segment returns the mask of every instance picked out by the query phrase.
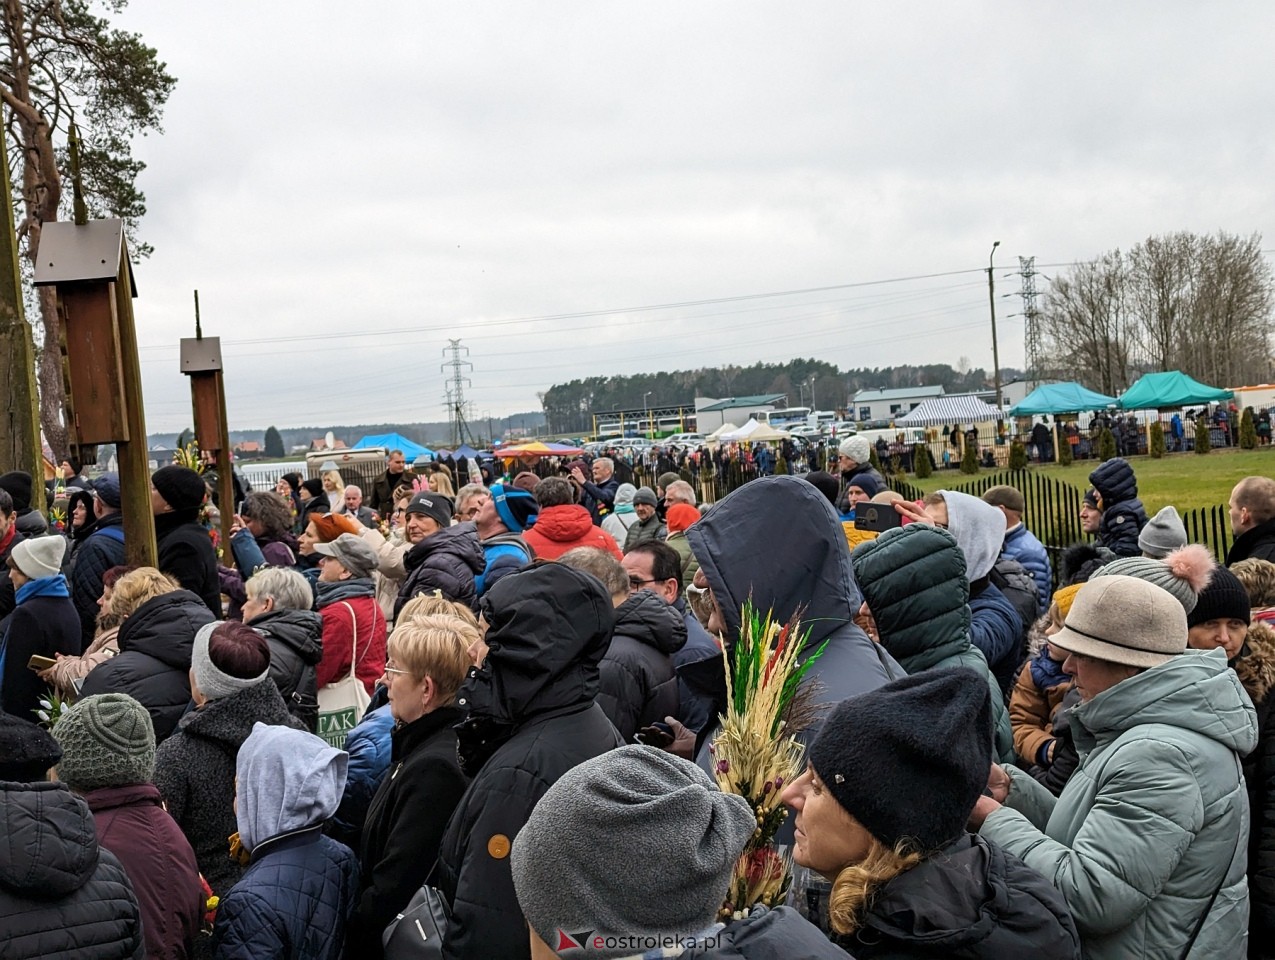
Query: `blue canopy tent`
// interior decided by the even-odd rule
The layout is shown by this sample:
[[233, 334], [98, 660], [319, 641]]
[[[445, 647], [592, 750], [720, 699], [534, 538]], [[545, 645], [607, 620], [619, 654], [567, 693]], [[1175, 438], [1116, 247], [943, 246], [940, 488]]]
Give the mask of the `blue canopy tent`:
[[389, 450], [401, 450], [407, 460], [411, 461], [422, 455], [434, 455], [432, 450], [397, 433], [364, 436], [353, 444], [354, 449], [378, 447], [383, 447]]
[[1145, 374], [1119, 397], [1118, 404], [1124, 410], [1165, 409], [1217, 402], [1232, 399], [1232, 391], [1203, 384], [1180, 371]]
[[1020, 402], [1010, 409], [1009, 415], [1013, 417], [1065, 413], [1077, 413], [1081, 411], [1102, 409], [1116, 404], [1116, 398], [1092, 391], [1074, 381], [1040, 385]]

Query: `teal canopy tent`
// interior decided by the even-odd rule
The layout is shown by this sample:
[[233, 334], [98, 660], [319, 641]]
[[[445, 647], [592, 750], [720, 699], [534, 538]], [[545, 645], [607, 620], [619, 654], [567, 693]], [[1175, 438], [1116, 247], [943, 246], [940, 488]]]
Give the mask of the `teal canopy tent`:
[[1036, 415], [1068, 413], [1102, 409], [1114, 405], [1116, 398], [1092, 391], [1074, 381], [1040, 385], [1009, 411], [1009, 416], [1020, 417]]
[[1230, 400], [1234, 396], [1231, 391], [1202, 384], [1180, 371], [1145, 374], [1118, 398], [1118, 404], [1123, 410], [1165, 409]]

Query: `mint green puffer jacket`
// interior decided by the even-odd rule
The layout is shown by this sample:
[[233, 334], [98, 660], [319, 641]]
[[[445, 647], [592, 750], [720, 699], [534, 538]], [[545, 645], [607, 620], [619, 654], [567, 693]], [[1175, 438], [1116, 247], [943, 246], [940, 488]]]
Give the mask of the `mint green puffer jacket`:
[[1091, 960], [1179, 960], [1209, 899], [1220, 889], [1189, 956], [1195, 958], [1245, 957], [1249, 914], [1246, 868], [1249, 827], [1248, 801], [1238, 759], [1257, 746], [1256, 710], [1220, 649], [1204, 653], [1189, 651], [1120, 683], [1077, 707], [1070, 722], [1081, 765], [1057, 799], [1023, 772], [1009, 769], [1012, 783], [1006, 805], [990, 814], [979, 832], [1021, 858], [1063, 892], [1081, 934], [1085, 957]]
[[982, 652], [970, 642], [971, 616], [965, 558], [952, 535], [945, 530], [919, 523], [884, 532], [879, 538], [858, 545], [851, 554], [855, 576], [874, 619], [881, 644], [910, 675], [932, 668], [965, 667], [987, 677], [991, 693], [994, 733], [993, 754], [1002, 764], [1014, 761], [1011, 723], [1001, 689]]

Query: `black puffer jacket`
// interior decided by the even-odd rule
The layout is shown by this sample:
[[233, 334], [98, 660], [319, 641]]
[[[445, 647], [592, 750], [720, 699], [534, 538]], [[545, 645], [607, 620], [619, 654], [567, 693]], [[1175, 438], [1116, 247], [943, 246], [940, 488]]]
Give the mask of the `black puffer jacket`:
[[439, 844], [451, 815], [467, 786], [457, 761], [455, 725], [464, 719], [464, 711], [449, 705], [392, 730], [392, 765], [369, 805], [362, 832], [359, 899], [347, 933], [347, 955], [374, 960], [382, 956], [381, 933], [394, 916], [405, 907], [424, 882], [438, 856]]
[[1134, 557], [1142, 555], [1138, 543], [1138, 536], [1148, 520], [1144, 507], [1138, 496], [1136, 478], [1130, 464], [1122, 458], [1114, 458], [1103, 463], [1089, 475], [1089, 481], [1102, 497], [1102, 514], [1098, 534], [1102, 544], [1120, 557]]
[[416, 596], [440, 591], [443, 597], [477, 609], [477, 595], [475, 578], [485, 568], [485, 557], [473, 523], [464, 523], [438, 531], [412, 547], [404, 556], [403, 563], [408, 572], [395, 603], [394, 613], [396, 618], [406, 602]]
[[156, 754], [154, 782], [163, 796], [169, 813], [178, 824], [193, 848], [200, 871], [216, 894], [222, 897], [242, 874], [244, 867], [229, 858], [228, 838], [237, 828], [234, 804], [237, 752], [256, 722], [302, 728], [300, 722], [292, 719], [272, 680], [268, 679], [228, 697], [213, 700], [183, 716], [174, 735], [161, 744]]
[[70, 598], [38, 594], [18, 604], [5, 623], [0, 623], [0, 639], [8, 638], [4, 650], [0, 651], [4, 667], [0, 690], [4, 710], [27, 721], [36, 722], [40, 699], [48, 694], [48, 687], [38, 675], [27, 667], [30, 657], [36, 655], [53, 658], [57, 655], [77, 656], [82, 652], [78, 617]]
[[125, 549], [123, 540], [117, 537], [122, 532], [123, 520], [121, 513], [114, 513], [93, 521], [77, 540], [68, 576], [72, 596], [81, 624], [82, 646], [87, 648], [95, 637], [98, 602], [103, 592], [103, 576], [111, 568], [125, 563]]
[[680, 702], [677, 679], [671, 656], [685, 645], [687, 638], [686, 625], [677, 610], [651, 591], [639, 590], [616, 609], [614, 630], [610, 646], [601, 663], [597, 701], [626, 743], [631, 743], [638, 730], [652, 723], [678, 714]]
[[940, 853], [890, 881], [878, 890], [857, 934], [836, 940], [858, 960], [939, 960], [1004, 960], [1008, 958], [1031, 958], [1035, 960], [1070, 960], [1081, 957], [1079, 936], [1062, 894], [1022, 861], [983, 838], [966, 835]]
[[198, 511], [178, 511], [155, 517], [158, 552], [158, 568], [176, 579], [182, 587], [196, 594], [219, 620], [223, 614], [216, 554], [208, 531], [197, 522]]
[[[725, 618], [725, 641], [732, 646], [739, 634], [741, 607], [750, 595], [757, 610], [773, 610], [774, 619], [784, 624], [799, 609], [810, 636], [806, 656], [830, 641], [802, 682], [813, 684], [815, 704], [830, 705], [907, 675], [903, 669], [853, 622], [862, 602], [843, 528], [826, 497], [802, 478], [778, 475], [749, 482], [721, 500], [702, 520], [687, 529], [687, 538]], [[725, 705], [724, 671], [719, 656], [681, 667], [678, 674], [697, 690], [713, 697], [716, 704], [709, 717], [716, 717]], [[700, 733], [699, 763], [710, 768], [706, 740], [715, 734], [717, 725], [709, 722]], [[806, 730], [799, 739], [808, 744], [818, 732], [818, 723]], [[779, 842], [791, 842], [790, 820]]]
[[108, 851], [99, 847], [93, 816], [84, 800], [70, 792], [64, 784], [53, 782], [24, 783], [0, 782], [0, 857], [0, 957], [31, 960], [74, 958], [78, 960], [113, 960], [145, 957], [141, 913], [129, 879], [119, 861]]
[[80, 696], [112, 692], [125, 693], [142, 703], [151, 715], [157, 742], [162, 742], [173, 730], [190, 702], [189, 673], [194, 637], [200, 628], [215, 619], [199, 597], [185, 589], [148, 600], [126, 620], [118, 634], [119, 655], [91, 670], [84, 681]]
[[297, 610], [279, 610], [265, 613], [253, 619], [249, 625], [265, 635], [270, 649], [270, 678], [274, 680], [291, 714], [303, 723], [308, 730], [316, 733], [318, 716], [316, 666], [322, 657], [322, 618], [317, 612]]
[[596, 702], [599, 664], [609, 644], [614, 618], [612, 601], [599, 581], [587, 574], [553, 562], [505, 576], [483, 596], [482, 613], [490, 626], [485, 638], [490, 648], [482, 669], [472, 668], [458, 700], [471, 714], [458, 730], [461, 768], [474, 778], [448, 824], [431, 880], [453, 908], [443, 949], [444, 958], [494, 958], [524, 960], [530, 956], [525, 923], [517, 904], [508, 860], [509, 846], [546, 790], [571, 768], [622, 744], [614, 728]]

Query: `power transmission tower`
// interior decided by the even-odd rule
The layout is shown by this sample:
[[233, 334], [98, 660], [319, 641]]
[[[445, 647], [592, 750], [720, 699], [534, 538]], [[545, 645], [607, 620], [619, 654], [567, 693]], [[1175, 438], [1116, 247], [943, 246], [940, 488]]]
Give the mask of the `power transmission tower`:
[[1041, 324], [1037, 304], [1037, 292], [1035, 280], [1038, 274], [1034, 267], [1035, 257], [1023, 257], [1019, 256], [1021, 287], [1020, 293], [1023, 301], [1023, 315], [1025, 323], [1025, 346], [1026, 376], [1029, 381], [1038, 380], [1042, 375], [1042, 343]]
[[449, 346], [443, 350], [443, 357], [451, 357], [439, 368], [445, 373], [450, 369], [450, 376], [446, 383], [446, 401], [451, 429], [452, 444], [454, 448], [464, 442], [469, 432], [466, 420], [464, 390], [466, 385], [472, 386], [472, 382], [465, 375], [465, 369], [473, 370], [473, 365], [461, 356], [468, 356], [468, 348], [463, 347], [460, 339], [449, 339]]

